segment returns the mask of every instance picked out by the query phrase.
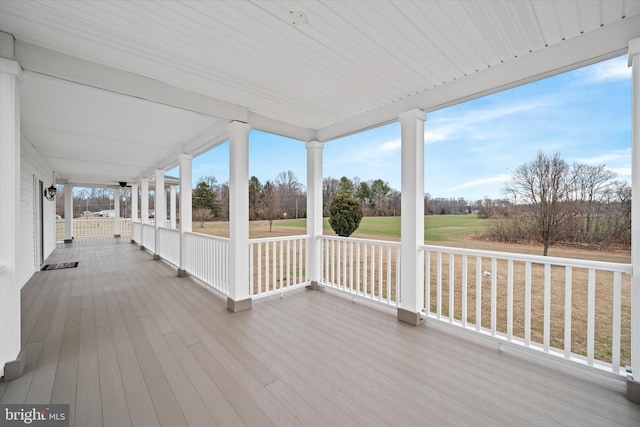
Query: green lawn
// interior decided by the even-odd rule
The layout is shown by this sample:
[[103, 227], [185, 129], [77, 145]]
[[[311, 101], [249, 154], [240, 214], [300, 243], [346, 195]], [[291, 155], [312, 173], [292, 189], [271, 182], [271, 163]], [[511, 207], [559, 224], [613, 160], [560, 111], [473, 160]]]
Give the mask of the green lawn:
[[[424, 237], [426, 241], [445, 241], [456, 240], [477, 233], [484, 233], [490, 222], [484, 219], [479, 219], [473, 215], [442, 215], [440, 216], [425, 216], [424, 220], [425, 228]], [[361, 222], [360, 226], [356, 231], [357, 234], [373, 235], [391, 237], [400, 237], [400, 232], [401, 224], [400, 217], [364, 217]], [[287, 221], [287, 226], [293, 226], [306, 227], [306, 219]], [[330, 230], [328, 218], [324, 218], [323, 227], [326, 230]]]

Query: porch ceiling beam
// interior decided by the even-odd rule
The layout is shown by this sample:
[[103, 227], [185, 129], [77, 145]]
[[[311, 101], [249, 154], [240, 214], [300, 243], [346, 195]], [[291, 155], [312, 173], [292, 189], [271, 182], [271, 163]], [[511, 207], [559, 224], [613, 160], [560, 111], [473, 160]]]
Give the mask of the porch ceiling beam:
[[147, 77], [85, 60], [28, 43], [20, 40], [16, 40], [15, 50], [16, 60], [26, 70], [71, 82], [149, 101], [221, 119], [247, 121], [247, 109], [241, 106], [182, 89]]
[[640, 15], [636, 15], [613, 24], [545, 48], [541, 50], [484, 70], [472, 75], [456, 80], [451, 83], [410, 96], [401, 101], [389, 104], [370, 113], [359, 115], [323, 129], [316, 130], [316, 138], [321, 141], [330, 140], [396, 121], [399, 114], [410, 109], [420, 109], [426, 112], [430, 112], [555, 75], [608, 59], [626, 54], [629, 40], [640, 37]]
[[188, 154], [195, 157], [223, 143], [228, 139], [227, 130], [228, 122], [220, 120], [215, 123], [199, 135], [184, 144], [177, 150], [173, 152], [152, 167], [146, 170], [141, 175], [137, 177], [139, 179], [143, 177], [150, 177], [153, 173], [155, 169], [169, 170], [178, 164], [178, 159], [181, 154]]
[[315, 132], [314, 130], [301, 127], [288, 123], [282, 122], [250, 111], [248, 114], [248, 119], [252, 129], [259, 130], [307, 142], [315, 140]]

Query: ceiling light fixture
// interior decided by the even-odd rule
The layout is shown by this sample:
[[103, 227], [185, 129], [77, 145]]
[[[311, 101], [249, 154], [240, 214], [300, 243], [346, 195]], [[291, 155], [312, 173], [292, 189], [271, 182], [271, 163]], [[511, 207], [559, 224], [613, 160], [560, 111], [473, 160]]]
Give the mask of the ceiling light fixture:
[[307, 23], [307, 17], [305, 13], [301, 11], [291, 11], [288, 18], [290, 23], [294, 25], [301, 25]]

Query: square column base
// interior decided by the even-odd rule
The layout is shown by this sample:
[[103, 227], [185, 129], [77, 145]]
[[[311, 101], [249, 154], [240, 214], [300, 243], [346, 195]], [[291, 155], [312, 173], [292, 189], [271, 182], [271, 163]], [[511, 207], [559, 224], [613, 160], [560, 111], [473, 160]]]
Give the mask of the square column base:
[[310, 281], [310, 284], [306, 286], [307, 289], [312, 290], [321, 290], [322, 288], [318, 281]]
[[4, 381], [10, 381], [17, 378], [21, 376], [24, 370], [26, 363], [25, 349], [23, 348], [19, 355], [17, 359], [12, 361], [6, 362], [4, 368]]
[[634, 381], [631, 377], [627, 377], [627, 399], [631, 401], [636, 403], [640, 403], [640, 382], [636, 381]]
[[187, 271], [184, 269], [178, 268], [177, 273], [178, 277], [187, 277], [188, 275]]
[[227, 306], [228, 310], [234, 313], [242, 311], [249, 310], [252, 308], [252, 299], [250, 298], [244, 300], [236, 301], [228, 297], [227, 302]]
[[402, 322], [415, 326], [417, 326], [424, 322], [420, 312], [414, 312], [406, 310], [407, 309], [398, 308], [397, 315], [397, 319]]
[[160, 260], [160, 255], [158, 254], [154, 254], [153, 256], [153, 260]]

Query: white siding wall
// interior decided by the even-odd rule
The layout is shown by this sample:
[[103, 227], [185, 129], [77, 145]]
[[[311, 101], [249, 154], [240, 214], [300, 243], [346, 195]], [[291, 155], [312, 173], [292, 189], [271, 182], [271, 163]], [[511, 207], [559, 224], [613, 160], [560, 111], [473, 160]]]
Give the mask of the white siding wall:
[[36, 246], [37, 236], [36, 220], [38, 216], [37, 207], [37, 201], [42, 201], [44, 210], [44, 261], [52, 252], [55, 248], [55, 202], [51, 202], [43, 198], [42, 194], [33, 193], [38, 189], [38, 181], [42, 180], [45, 188], [51, 185], [53, 177], [51, 169], [28, 140], [22, 134], [21, 149], [21, 207], [19, 251], [17, 259], [17, 279], [20, 287], [24, 286], [34, 272], [38, 271], [40, 266], [37, 261], [39, 256]]

